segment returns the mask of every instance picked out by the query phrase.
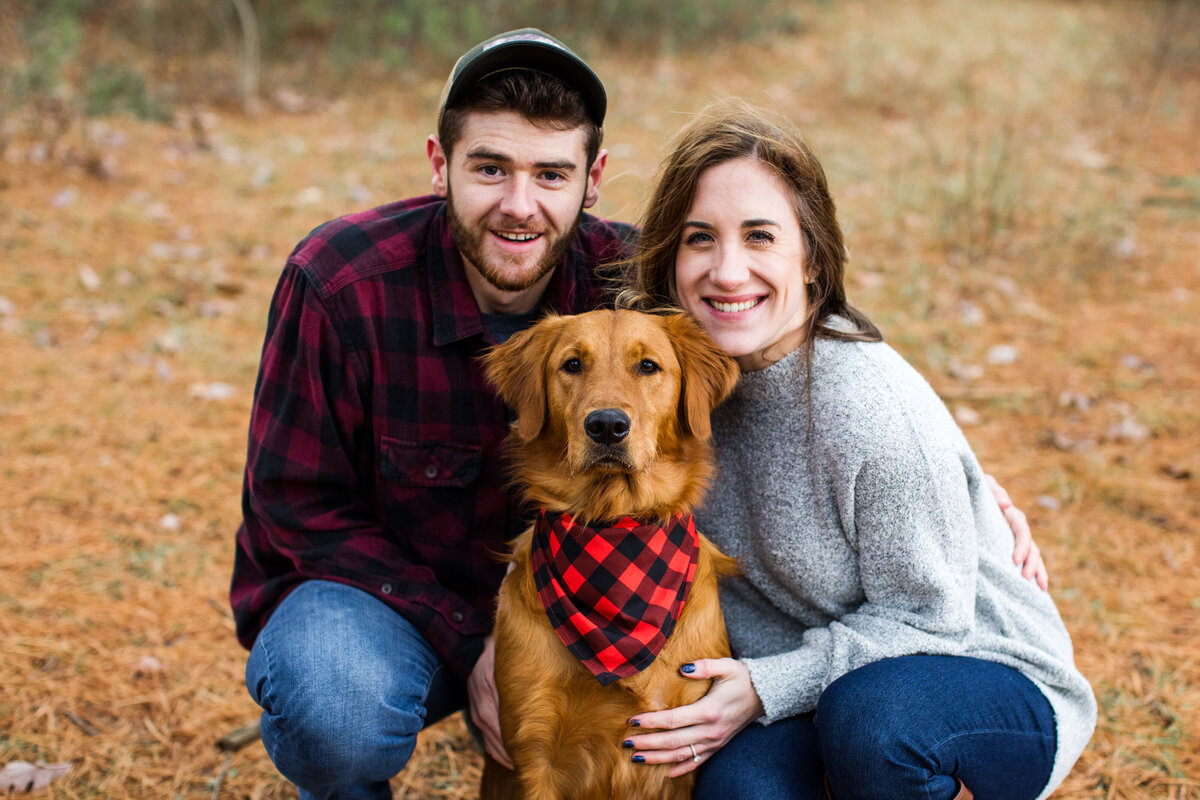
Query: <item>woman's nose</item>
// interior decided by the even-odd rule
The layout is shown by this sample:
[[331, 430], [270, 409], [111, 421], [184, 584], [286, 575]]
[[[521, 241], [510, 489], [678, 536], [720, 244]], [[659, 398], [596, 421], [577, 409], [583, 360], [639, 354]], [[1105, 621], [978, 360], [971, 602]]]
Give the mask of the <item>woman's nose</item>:
[[744, 283], [749, 278], [749, 271], [743, 253], [737, 247], [721, 247], [717, 260], [709, 276], [713, 284], [723, 289], [732, 289]]

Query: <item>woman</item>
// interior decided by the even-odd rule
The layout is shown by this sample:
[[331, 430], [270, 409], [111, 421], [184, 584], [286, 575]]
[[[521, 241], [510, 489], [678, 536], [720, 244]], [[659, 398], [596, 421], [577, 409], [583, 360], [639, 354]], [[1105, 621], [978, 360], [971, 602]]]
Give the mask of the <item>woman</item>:
[[744, 575], [721, 589], [735, 659], [702, 660], [683, 668], [693, 679], [715, 679], [707, 696], [691, 706], [639, 715], [633, 724], [659, 730], [626, 740], [635, 761], [678, 764], [675, 774], [702, 766], [696, 797], [861, 798], [1041, 798], [1060, 784], [1091, 736], [1097, 708], [1089, 685], [1074, 665], [1070, 640], [1049, 595], [1023, 578], [1011, 558], [1013, 540], [970, 447], [929, 385], [887, 345], [867, 318], [847, 304], [844, 285], [845, 250], [823, 171], [794, 129], [740, 103], [704, 111], [681, 132], [662, 169], [644, 221], [632, 301], [647, 307], [678, 305], [693, 313], [744, 373], [734, 396], [713, 414], [719, 475], [696, 524], [741, 564]]

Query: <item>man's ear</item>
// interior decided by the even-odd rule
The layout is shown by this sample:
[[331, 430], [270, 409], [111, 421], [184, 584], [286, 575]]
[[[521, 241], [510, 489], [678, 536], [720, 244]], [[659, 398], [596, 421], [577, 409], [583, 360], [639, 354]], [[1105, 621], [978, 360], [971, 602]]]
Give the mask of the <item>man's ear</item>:
[[590, 208], [594, 206], [598, 200], [602, 172], [606, 163], [608, 152], [602, 149], [598, 153], [596, 158], [590, 167], [588, 173], [588, 182], [583, 207]]
[[430, 163], [432, 174], [432, 186], [435, 194], [442, 197], [447, 196], [448, 179], [447, 175], [448, 165], [448, 159], [437, 136], [431, 134], [427, 140], [427, 156]]

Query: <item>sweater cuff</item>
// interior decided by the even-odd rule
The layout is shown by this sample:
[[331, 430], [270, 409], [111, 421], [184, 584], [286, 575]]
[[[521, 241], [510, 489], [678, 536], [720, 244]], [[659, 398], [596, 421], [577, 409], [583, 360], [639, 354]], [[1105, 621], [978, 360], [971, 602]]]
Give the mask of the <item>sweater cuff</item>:
[[802, 658], [796, 651], [766, 657], [740, 660], [748, 669], [753, 686], [764, 708], [764, 714], [757, 720], [760, 724], [767, 725], [786, 718], [809, 712], [815, 709], [822, 689], [821, 675], [811, 659]]

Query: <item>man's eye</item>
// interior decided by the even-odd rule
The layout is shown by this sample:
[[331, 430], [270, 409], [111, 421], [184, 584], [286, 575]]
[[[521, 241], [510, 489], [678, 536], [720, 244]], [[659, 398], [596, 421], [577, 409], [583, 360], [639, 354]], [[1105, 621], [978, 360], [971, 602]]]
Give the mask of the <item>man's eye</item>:
[[583, 367], [579, 358], [569, 358], [561, 367], [562, 371], [572, 374], [576, 374], [582, 372]]
[[638, 365], [638, 373], [642, 375], [649, 375], [657, 373], [661, 369], [657, 363], [649, 359], [643, 359]]
[[493, 165], [484, 165], [479, 168], [479, 172], [484, 175], [490, 177], [495, 177], [501, 175], [502, 173], [501, 169], [497, 166]]

